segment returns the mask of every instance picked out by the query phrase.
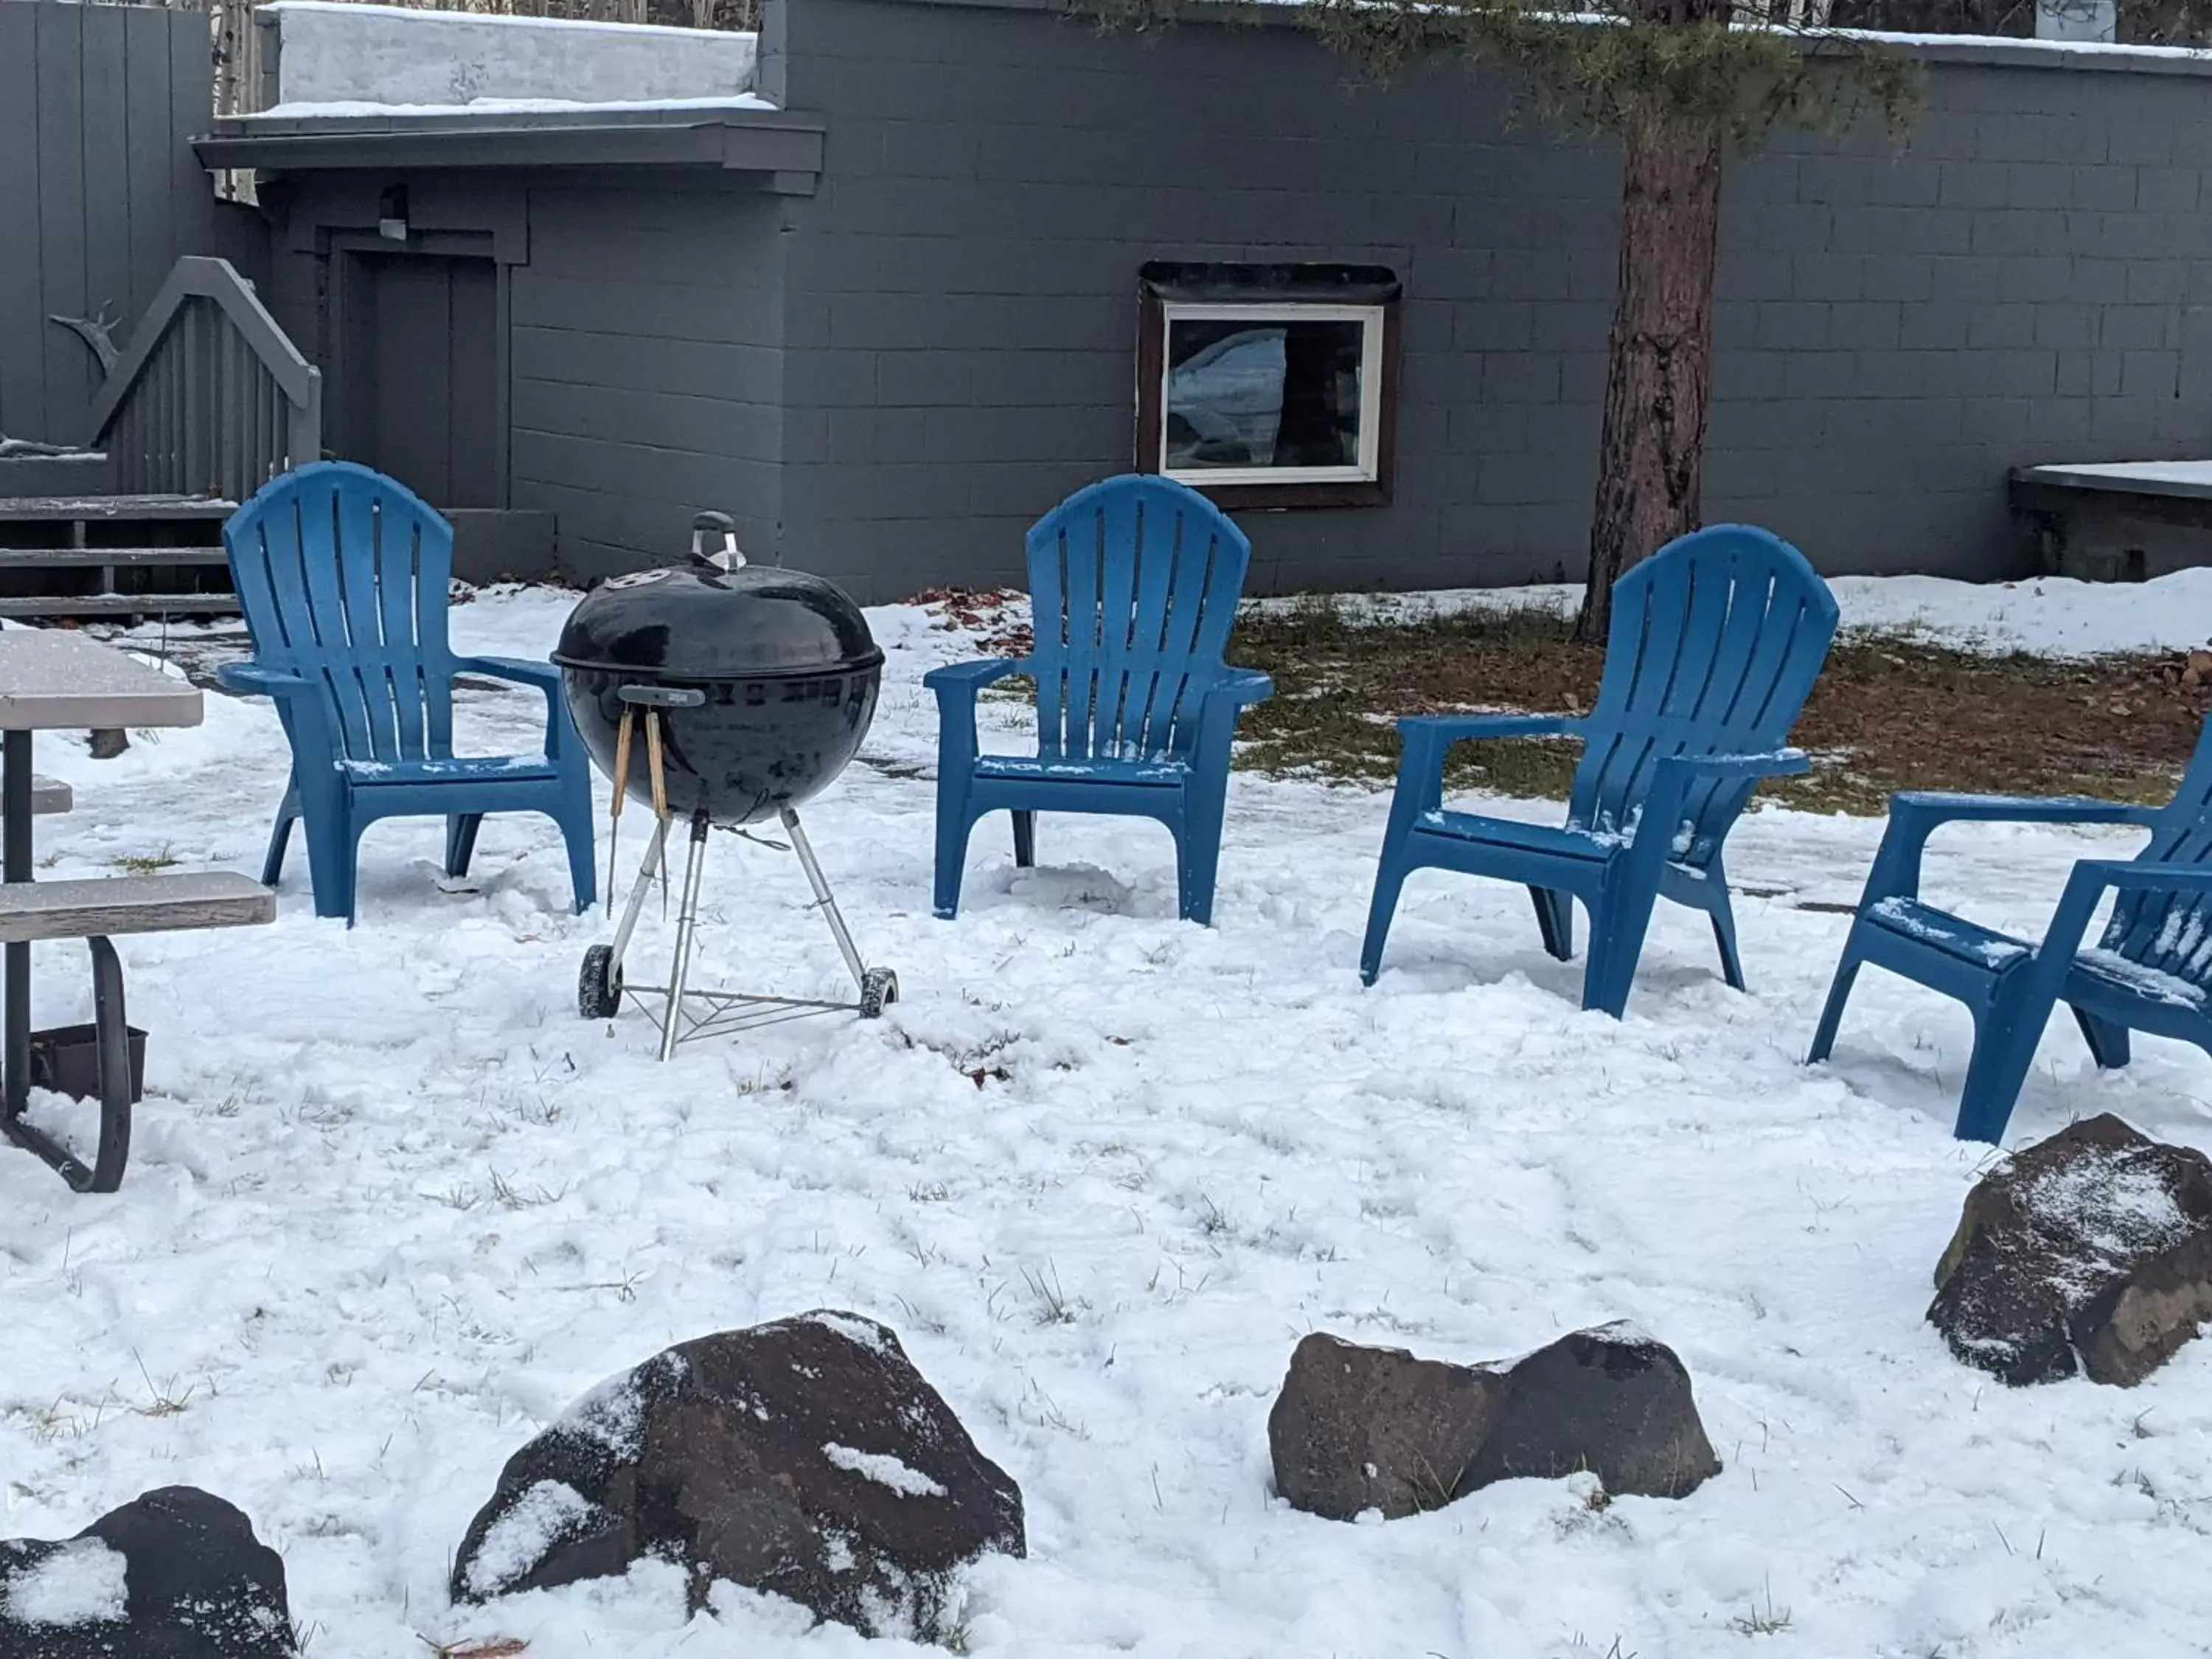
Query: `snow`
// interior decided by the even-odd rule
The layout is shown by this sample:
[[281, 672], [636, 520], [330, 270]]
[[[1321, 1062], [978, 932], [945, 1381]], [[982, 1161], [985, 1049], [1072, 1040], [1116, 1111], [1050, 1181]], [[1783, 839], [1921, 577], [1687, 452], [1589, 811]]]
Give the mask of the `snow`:
[[[971, 647], [915, 608], [870, 613], [890, 659], [882, 707], [860, 760], [805, 816], [862, 951], [899, 970], [902, 1000], [872, 1024], [836, 1015], [690, 1046], [665, 1066], [636, 1011], [607, 1025], [574, 1014], [576, 966], [607, 921], [567, 914], [565, 865], [550, 823], [488, 820], [470, 894], [439, 892], [440, 823], [379, 823], [363, 840], [358, 927], [313, 918], [298, 844], [273, 927], [122, 939], [132, 1023], [151, 1032], [131, 1173], [115, 1197], [72, 1194], [34, 1158], [0, 1150], [0, 1533], [61, 1538], [146, 1489], [186, 1481], [240, 1504], [283, 1559], [314, 1659], [384, 1659], [434, 1643], [525, 1639], [534, 1659], [822, 1659], [890, 1653], [762, 1594], [720, 1590], [695, 1614], [675, 1566], [452, 1609], [448, 1564], [508, 1455], [592, 1387], [678, 1341], [831, 1305], [883, 1322], [1026, 1498], [1030, 1553], [966, 1575], [967, 1651], [1005, 1659], [1340, 1655], [1725, 1659], [1753, 1599], [1792, 1610], [1776, 1653], [2023, 1659], [2094, 1650], [2168, 1659], [2200, 1651], [2212, 1594], [2201, 1566], [2212, 1486], [2212, 1343], [2192, 1344], [2138, 1389], [2004, 1389], [1956, 1362], [1923, 1319], [1933, 1269], [1988, 1152], [1950, 1138], [1971, 1024], [1960, 1005], [1876, 971], [1862, 975], [1832, 1065], [1801, 1065], [1849, 915], [1879, 839], [1878, 820], [1759, 810], [1729, 844], [1749, 994], [1723, 987], [1702, 917], [1662, 905], [1624, 1023], [1577, 1010], [1581, 963], [1545, 956], [1523, 891], [1436, 872], [1409, 884], [1377, 984], [1355, 972], [1387, 793], [1236, 777], [1212, 930], [1178, 923], [1168, 836], [1135, 821], [1046, 817], [1034, 872], [1013, 870], [1003, 817], [979, 827], [960, 920], [929, 914], [936, 714], [921, 674]], [[1266, 1419], [1293, 1346], [1310, 1329], [1455, 1361], [1492, 1361], [1626, 1318], [1680, 1354], [1725, 1471], [1690, 1498], [1589, 1504], [1571, 1482], [1509, 1482], [1431, 1515], [1358, 1527], [1298, 1515], [1270, 1493]], [[75, 735], [40, 736], [35, 765], [76, 788], [76, 811], [37, 823], [42, 877], [94, 876], [164, 849], [183, 866], [258, 869], [287, 753], [269, 705], [210, 695], [203, 727], [137, 735], [125, 757], [94, 763]], [[2117, 588], [1843, 583], [1846, 610], [2067, 643], [2202, 640], [2212, 608], [2191, 579]], [[696, 962], [701, 982], [843, 994], [842, 968], [790, 855], [714, 836]], [[2147, 1038], [2127, 1071], [2100, 1075], [2068, 1020], [2053, 1020], [2012, 1123], [2014, 1146], [2107, 1109], [2162, 1139], [2212, 1148], [2212, 1059]], [[2015, 938], [2039, 939], [2075, 859], [2132, 854], [2142, 831], [1959, 824], [1930, 844], [1927, 899]], [[461, 651], [543, 656], [574, 596], [507, 590], [453, 611]], [[543, 700], [525, 688], [465, 688], [459, 722], [468, 750], [536, 750]], [[82, 948], [38, 946], [35, 1022], [90, 1018]], [[95, 1109], [40, 1097], [33, 1117], [85, 1146]], [[637, 961], [658, 975], [674, 929], [647, 905]], [[986, 744], [1012, 750], [1022, 710], [985, 699]], [[1556, 805], [1481, 800], [1480, 809], [1557, 826]], [[204, 660], [220, 635], [171, 630]]]
[[356, 3], [356, 0], [267, 0], [255, 8], [256, 15], [322, 14], [349, 22], [367, 15], [434, 28], [441, 23], [463, 27], [489, 25], [530, 33], [556, 31], [598, 34], [617, 42], [640, 36], [662, 37], [679, 45], [743, 32], [693, 29], [678, 26], [483, 11], [456, 12], [423, 7], [401, 7]]
[[881, 1333], [874, 1327], [862, 1321], [841, 1316], [833, 1312], [817, 1310], [810, 1316], [811, 1322], [831, 1330], [860, 1346], [879, 1356], [887, 1355], [890, 1348]]
[[125, 1558], [96, 1537], [70, 1540], [32, 1565], [0, 1580], [0, 1612], [20, 1626], [35, 1628], [70, 1627], [124, 1620], [127, 1603], [127, 1563]]
[[538, 1565], [553, 1545], [592, 1516], [597, 1506], [564, 1483], [543, 1480], [532, 1485], [486, 1531], [481, 1547], [469, 1562], [466, 1573], [469, 1588], [480, 1595], [495, 1595]]
[[385, 103], [359, 100], [295, 100], [240, 118], [246, 122], [339, 118], [383, 118], [531, 113], [574, 114], [601, 112], [772, 111], [779, 106], [755, 94], [739, 93], [694, 98], [582, 100], [555, 99], [483, 96], [453, 103]]
[[[2039, 577], [2014, 582], [1978, 585], [1927, 576], [1831, 578], [1844, 631], [1887, 630], [1920, 635], [1961, 648], [2002, 655], [2016, 651], [2057, 658], [2084, 658], [2116, 653], [2188, 651], [2212, 647], [2212, 568], [2180, 570], [2141, 584], [2094, 583], [2064, 578]], [[1538, 610], [1570, 615], [1581, 600], [1580, 585], [1539, 584], [1509, 588], [1441, 590], [1416, 593], [1346, 596], [1337, 602], [1351, 614], [1401, 617], [1480, 610]], [[1309, 599], [1264, 601], [1271, 607], [1288, 609]]]
[[2033, 474], [2082, 475], [2122, 481], [2142, 481], [2212, 487], [2212, 460], [2076, 464], [2057, 463], [2031, 469]]
[[892, 1455], [867, 1453], [835, 1443], [826, 1443], [823, 1448], [824, 1457], [833, 1467], [859, 1474], [902, 1496], [945, 1497], [948, 1492], [939, 1482], [911, 1468]]

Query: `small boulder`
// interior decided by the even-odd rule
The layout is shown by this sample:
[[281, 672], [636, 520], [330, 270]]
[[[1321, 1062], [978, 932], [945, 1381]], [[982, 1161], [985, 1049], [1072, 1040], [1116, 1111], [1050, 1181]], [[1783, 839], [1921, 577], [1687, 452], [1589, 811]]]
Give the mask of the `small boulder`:
[[226, 1501], [193, 1487], [170, 1487], [146, 1492], [66, 1541], [0, 1540], [0, 1654], [9, 1659], [293, 1659], [295, 1646], [282, 1559], [255, 1536], [247, 1516]]
[[1961, 1221], [1936, 1270], [1936, 1295], [1928, 1312], [1957, 1358], [2016, 1386], [2085, 1374], [2096, 1382], [2131, 1387], [2164, 1363], [2212, 1314], [2212, 1161], [2197, 1151], [2154, 1141], [2107, 1114], [2076, 1123], [2016, 1154], [1977, 1184], [1966, 1198]]
[[1681, 1497], [1720, 1469], [1695, 1407], [1688, 1375], [1671, 1349], [1623, 1324], [1575, 1333], [1512, 1364], [1458, 1365], [1314, 1334], [1299, 1343], [1268, 1422], [1276, 1489], [1299, 1510], [1346, 1521], [1372, 1509], [1389, 1519], [1437, 1508], [1498, 1480], [1593, 1472], [1611, 1494]]
[[690, 1571], [695, 1608], [718, 1579], [782, 1595], [866, 1634], [939, 1638], [954, 1571], [984, 1553], [1025, 1553], [1023, 1501], [1015, 1482], [981, 1453], [948, 1406], [913, 1366], [890, 1329], [855, 1315], [822, 1311], [681, 1344], [599, 1387], [507, 1461], [493, 1496], [471, 1522], [456, 1559], [450, 1590], [468, 1601], [621, 1572], [645, 1555], [676, 1559]]

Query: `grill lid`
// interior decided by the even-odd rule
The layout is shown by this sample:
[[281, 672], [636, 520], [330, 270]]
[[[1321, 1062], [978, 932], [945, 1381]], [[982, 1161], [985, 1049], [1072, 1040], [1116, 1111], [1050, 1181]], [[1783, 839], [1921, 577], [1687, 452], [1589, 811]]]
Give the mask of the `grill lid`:
[[806, 573], [746, 565], [730, 569], [703, 562], [630, 574], [608, 580], [578, 604], [565, 624], [552, 660], [563, 668], [622, 672], [632, 677], [700, 681], [823, 676], [873, 669], [884, 660], [859, 607], [834, 583]]

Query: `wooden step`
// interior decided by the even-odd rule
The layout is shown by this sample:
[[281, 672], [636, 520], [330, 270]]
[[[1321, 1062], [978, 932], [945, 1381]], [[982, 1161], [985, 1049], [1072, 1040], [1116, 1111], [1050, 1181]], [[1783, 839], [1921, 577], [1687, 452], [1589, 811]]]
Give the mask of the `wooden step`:
[[222, 546], [15, 548], [0, 545], [0, 571], [35, 569], [40, 568], [170, 565], [226, 566], [227, 554]]
[[0, 498], [0, 522], [90, 522], [122, 520], [198, 520], [226, 519], [237, 510], [237, 503], [214, 496], [166, 495], [121, 495], [79, 496]]
[[20, 619], [70, 617], [234, 615], [241, 610], [236, 595], [228, 593], [105, 594], [0, 597], [0, 618]]

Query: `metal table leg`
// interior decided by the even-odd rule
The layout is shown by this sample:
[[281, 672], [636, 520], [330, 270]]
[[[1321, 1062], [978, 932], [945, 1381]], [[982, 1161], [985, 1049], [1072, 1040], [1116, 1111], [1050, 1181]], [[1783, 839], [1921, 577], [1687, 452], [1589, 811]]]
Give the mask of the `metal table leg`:
[[[0, 737], [0, 871], [8, 884], [33, 880], [32, 733], [11, 729]], [[0, 1054], [0, 1088], [4, 1088], [5, 1116], [11, 1121], [20, 1117], [27, 1103], [29, 1079], [30, 1002], [30, 945], [10, 943], [5, 948], [4, 1054]]]

